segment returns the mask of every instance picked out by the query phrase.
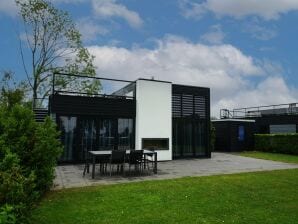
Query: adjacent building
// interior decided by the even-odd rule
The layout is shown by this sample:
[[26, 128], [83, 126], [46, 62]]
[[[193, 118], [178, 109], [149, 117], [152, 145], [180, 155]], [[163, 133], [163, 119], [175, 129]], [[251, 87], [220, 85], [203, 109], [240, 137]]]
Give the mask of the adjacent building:
[[232, 110], [222, 109], [220, 113], [221, 119], [211, 121], [216, 130], [216, 138], [215, 151], [237, 151], [250, 150], [254, 148], [254, 134], [270, 134], [293, 133], [298, 133], [298, 103], [292, 103], [288, 104], [284, 104], [264, 106], [234, 109]]

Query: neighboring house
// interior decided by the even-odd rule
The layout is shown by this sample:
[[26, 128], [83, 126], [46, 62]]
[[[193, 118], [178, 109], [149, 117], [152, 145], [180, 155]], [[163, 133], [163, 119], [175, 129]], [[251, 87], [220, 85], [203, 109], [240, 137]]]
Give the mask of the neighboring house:
[[170, 82], [146, 79], [139, 79], [133, 82], [123, 81], [125, 80], [103, 79], [101, 77], [101, 82], [108, 81], [117, 81], [128, 82], [125, 86], [109, 94], [87, 95], [64, 91], [56, 91], [54, 87], [53, 93], [49, 99], [49, 112], [56, 121], [59, 128], [62, 134], [61, 140], [64, 145], [64, 151], [61, 162], [79, 162], [83, 160], [85, 155], [84, 149], [90, 150], [133, 149], [154, 148], [158, 155], [158, 160], [171, 160], [175, 158], [194, 157], [210, 157], [209, 129], [210, 121], [210, 89], [206, 88], [191, 86], [177, 85]]
[[293, 103], [289, 104], [285, 104], [265, 106], [234, 109], [230, 111], [226, 109], [222, 109], [220, 114], [222, 119], [218, 120], [213, 120], [212, 122], [216, 130], [216, 139], [215, 150], [220, 151], [241, 151], [251, 149], [254, 147], [254, 134], [268, 134], [291, 133], [298, 133], [298, 103]]

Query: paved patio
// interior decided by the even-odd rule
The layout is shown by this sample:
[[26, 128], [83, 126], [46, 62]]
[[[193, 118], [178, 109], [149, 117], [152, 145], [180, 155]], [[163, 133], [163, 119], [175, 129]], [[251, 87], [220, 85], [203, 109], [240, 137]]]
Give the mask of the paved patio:
[[83, 165], [72, 165], [58, 166], [56, 169], [56, 177], [54, 183], [54, 190], [66, 188], [90, 186], [101, 184], [112, 184], [132, 182], [147, 180], [156, 180], [177, 178], [189, 176], [203, 176], [223, 174], [228, 174], [245, 172], [262, 171], [285, 169], [291, 169], [298, 168], [298, 164], [292, 164], [245, 157], [224, 153], [212, 153], [212, 159], [190, 159], [176, 160], [158, 163], [158, 174], [150, 174], [139, 176], [128, 177], [115, 175], [111, 177], [109, 176], [100, 176], [97, 168], [95, 179], [91, 179], [91, 172], [84, 177], [82, 176], [83, 170]]

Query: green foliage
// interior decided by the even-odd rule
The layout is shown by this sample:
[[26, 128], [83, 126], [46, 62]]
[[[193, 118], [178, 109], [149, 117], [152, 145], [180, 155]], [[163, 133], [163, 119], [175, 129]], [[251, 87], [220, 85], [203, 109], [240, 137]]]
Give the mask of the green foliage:
[[15, 104], [10, 107], [4, 106], [0, 106], [0, 206], [1, 212], [0, 217], [1, 223], [13, 223], [15, 217], [18, 223], [27, 223], [26, 218], [31, 208], [38, 198], [47, 190], [51, 187], [54, 176], [54, 169], [58, 158], [62, 152], [62, 148], [59, 139], [59, 134], [54, 123], [50, 118], [46, 118], [44, 123], [36, 123], [32, 111], [24, 106]]
[[259, 151], [270, 152], [278, 153], [293, 154], [298, 155], [298, 134], [255, 134], [255, 150]]
[[294, 155], [277, 153], [264, 152], [254, 151], [245, 151], [237, 153], [237, 155], [241, 155], [242, 156], [256, 158], [268, 160], [284, 162], [289, 163], [297, 163], [298, 165], [298, 155]]
[[48, 116], [43, 123], [38, 125], [36, 129], [34, 143], [35, 143], [33, 149], [31, 153], [31, 157], [29, 161], [30, 169], [34, 171], [37, 177], [36, 184], [37, 188], [39, 192], [43, 192], [47, 190], [52, 186], [52, 182], [54, 178], [54, 170], [57, 163], [57, 160], [61, 154], [63, 150], [59, 138], [59, 134], [56, 129], [56, 125]]
[[3, 71], [2, 73], [3, 75], [0, 86], [1, 90], [0, 99], [0, 106], [3, 106], [9, 108], [16, 104], [20, 104], [24, 103], [23, 101], [27, 88], [26, 84], [23, 82], [17, 83], [14, 79], [14, 74], [10, 71]]
[[[27, 44], [22, 42], [21, 55], [23, 60], [24, 68], [26, 74], [32, 91], [34, 106], [36, 97], [43, 98], [49, 95], [51, 88], [51, 80], [53, 72], [61, 72], [73, 74], [85, 74], [88, 76], [95, 76], [95, 68], [93, 64], [94, 58], [83, 45], [81, 39], [81, 34], [80, 34], [68, 13], [54, 7], [50, 1], [42, 0], [15, 0], [19, 9], [20, 15], [23, 19], [27, 37]], [[78, 87], [97, 93], [101, 88], [99, 81], [94, 81], [89, 79], [89, 81], [80, 83], [80, 85], [74, 85], [72, 90]], [[65, 86], [74, 79], [64, 77], [56, 81], [56, 85]], [[32, 57], [25, 58], [24, 55], [24, 50], [28, 50]], [[32, 59], [31, 62], [28, 58]]]
[[[0, 167], [0, 206], [2, 210], [3, 219], [7, 221], [2, 223], [9, 223], [10, 218], [14, 221], [13, 217], [19, 221], [17, 222], [26, 222], [26, 216], [28, 213], [28, 207], [32, 206], [34, 201], [38, 198], [39, 194], [35, 189], [35, 183], [36, 177], [33, 171], [29, 173], [25, 172], [22, 168], [19, 163], [20, 161], [15, 153], [11, 153], [7, 148], [5, 153], [1, 152], [2, 156], [4, 153], [4, 158], [1, 158]], [[0, 143], [2, 150], [5, 146], [3, 148], [3, 144]], [[13, 209], [7, 210], [8, 206]]]
[[0, 224], [16, 224], [16, 219], [15, 215], [13, 211], [13, 207], [9, 205], [5, 204], [4, 206], [0, 208]]

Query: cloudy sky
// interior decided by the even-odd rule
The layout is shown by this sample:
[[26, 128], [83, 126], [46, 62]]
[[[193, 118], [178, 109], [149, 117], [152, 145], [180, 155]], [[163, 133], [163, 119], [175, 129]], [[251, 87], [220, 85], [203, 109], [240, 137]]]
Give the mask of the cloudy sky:
[[[153, 76], [157, 79], [171, 81], [175, 83], [211, 87], [212, 103], [212, 115], [218, 115], [220, 108], [230, 108], [298, 102], [298, 78], [297, 74], [298, 66], [298, 0], [242, 0], [121, 0], [52, 0], [55, 6], [69, 12], [83, 36], [84, 44], [95, 57], [98, 76], [134, 80], [139, 77], [148, 78]], [[19, 44], [18, 37], [23, 26], [17, 15], [17, 10], [12, 0], [0, 0], [0, 70], [11, 70], [15, 72], [19, 79], [25, 79], [18, 48]]]

